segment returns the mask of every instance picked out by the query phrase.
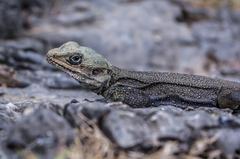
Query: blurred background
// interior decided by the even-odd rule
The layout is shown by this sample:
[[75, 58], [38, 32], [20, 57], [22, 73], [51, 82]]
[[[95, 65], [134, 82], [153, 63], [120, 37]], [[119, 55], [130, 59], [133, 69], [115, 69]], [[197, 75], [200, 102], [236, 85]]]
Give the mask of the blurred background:
[[76, 41], [81, 45], [90, 47], [102, 54], [113, 64], [120, 67], [136, 70], [155, 71], [167, 71], [196, 74], [235, 80], [240, 80], [240, 0], [0, 0], [0, 81], [2, 86], [23, 88], [30, 87], [29, 90], [39, 90], [44, 88], [63, 89], [76, 89], [80, 86], [72, 79], [48, 64], [45, 59], [46, 52], [53, 47], [57, 47], [68, 41]]

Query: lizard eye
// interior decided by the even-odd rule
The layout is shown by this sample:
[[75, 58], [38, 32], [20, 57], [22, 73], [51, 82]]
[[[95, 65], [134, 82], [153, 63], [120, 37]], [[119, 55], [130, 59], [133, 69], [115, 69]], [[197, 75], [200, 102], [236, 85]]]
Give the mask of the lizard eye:
[[68, 58], [70, 59], [66, 60], [71, 64], [73, 65], [77, 65], [81, 63], [82, 61], [82, 55], [81, 55], [77, 53], [74, 54]]

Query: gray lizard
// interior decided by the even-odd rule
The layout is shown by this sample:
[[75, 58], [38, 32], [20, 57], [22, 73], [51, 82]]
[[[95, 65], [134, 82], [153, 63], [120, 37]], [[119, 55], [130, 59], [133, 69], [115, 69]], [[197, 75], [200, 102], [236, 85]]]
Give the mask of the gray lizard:
[[202, 76], [184, 74], [165, 72], [142, 72], [125, 70], [114, 66], [102, 56], [89, 48], [81, 46], [75, 42], [68, 42], [57, 48], [50, 50], [47, 54], [47, 61], [67, 73], [79, 82], [83, 86], [92, 91], [104, 97], [109, 100], [116, 101], [120, 101], [134, 107], [146, 107], [163, 105], [190, 106], [201, 106], [225, 108], [235, 109], [240, 107], [240, 83], [218, 79], [215, 79]]

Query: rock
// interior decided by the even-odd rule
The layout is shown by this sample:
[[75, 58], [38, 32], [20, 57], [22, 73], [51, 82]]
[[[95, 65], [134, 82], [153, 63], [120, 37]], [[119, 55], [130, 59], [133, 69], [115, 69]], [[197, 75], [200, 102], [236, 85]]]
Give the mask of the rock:
[[[87, 103], [89, 102], [81, 103], [74, 101], [66, 105], [64, 111], [64, 116], [72, 126], [80, 128], [85, 124], [82, 123], [95, 123], [106, 136], [111, 139], [112, 142], [122, 149], [138, 152], [150, 152], [163, 147], [170, 142], [174, 142], [177, 145], [179, 153], [188, 152], [192, 147], [194, 143], [203, 142], [206, 140], [210, 141], [212, 137], [216, 140], [210, 143], [209, 147], [204, 147], [207, 149], [212, 149], [216, 150], [220, 148], [223, 156], [234, 155], [238, 145], [236, 141], [234, 147], [227, 149], [227, 142], [223, 144], [223, 136], [231, 135], [234, 131], [240, 129], [239, 119], [225, 112], [214, 114], [216, 113], [206, 110], [200, 110], [175, 112], [175, 108], [170, 106], [166, 109], [158, 108], [151, 108], [153, 109], [144, 108], [148, 110], [140, 109], [134, 109], [126, 107], [110, 107], [101, 103], [95, 102]], [[172, 107], [173, 111], [170, 111]]]
[[[237, 32], [238, 29], [235, 29], [239, 26], [234, 24], [230, 25], [222, 26], [220, 22], [200, 22], [202, 23], [197, 23], [193, 25], [193, 32], [195, 37], [198, 41], [202, 49], [204, 49], [206, 53], [210, 53], [214, 54], [216, 58], [220, 61], [224, 61], [226, 59], [231, 58], [233, 59], [237, 57], [238, 51], [238, 41], [234, 41], [234, 32]], [[221, 31], [225, 30], [223, 34], [219, 34], [220, 30]], [[225, 53], [228, 52], [228, 54]]]
[[44, 85], [49, 88], [54, 89], [83, 89], [77, 81], [66, 75], [62, 73], [58, 73], [58, 74], [51, 75], [51, 78], [47, 78], [44, 82]]
[[222, 153], [226, 156], [231, 157], [238, 156], [235, 153], [240, 150], [240, 130], [239, 128], [237, 129], [223, 129], [216, 131], [214, 136], [218, 139], [216, 141], [216, 145], [220, 150], [221, 148]]
[[46, 109], [41, 108], [34, 111], [34, 112], [24, 117], [8, 127], [8, 131], [6, 139], [4, 142], [5, 151], [14, 152], [17, 150], [29, 149], [35, 152], [42, 154], [51, 151], [59, 146], [68, 145], [73, 144], [74, 136], [74, 132], [66, 121], [62, 118], [56, 114], [51, 111]]
[[21, 2], [22, 8], [29, 11], [30, 13], [40, 15], [44, 14], [44, 10], [46, 13], [46, 9], [47, 10], [53, 6], [54, 0], [22, 0]]
[[188, 127], [184, 121], [185, 119], [186, 118], [181, 115], [176, 115], [163, 111], [158, 111], [156, 112], [150, 116], [149, 116], [147, 121], [152, 131], [149, 135], [151, 134], [151, 137], [148, 138], [150, 139], [152, 144], [158, 142], [158, 145], [160, 145], [166, 141], [168, 140], [173, 141], [171, 140], [186, 143], [190, 142], [189, 141], [192, 137], [191, 129]]
[[63, 107], [57, 104], [46, 101], [36, 101], [27, 100], [23, 101], [15, 102], [14, 105], [18, 108], [17, 111], [25, 115], [31, 114], [32, 113], [37, 109], [47, 109], [52, 111], [59, 115], [63, 115]]
[[97, 14], [91, 9], [93, 9], [92, 4], [86, 1], [76, 1], [72, 3], [71, 3], [66, 10], [66, 12], [65, 13], [58, 16], [55, 20], [56, 23], [65, 26], [79, 26], [93, 24], [97, 19]]
[[136, 148], [136, 146], [145, 147], [146, 147], [145, 144], [148, 144], [146, 139], [148, 138], [151, 133], [152, 133], [147, 124], [144, 120], [144, 119], [131, 112], [118, 110], [114, 111], [114, 110], [104, 117], [102, 121], [101, 126], [105, 134], [115, 143], [120, 147], [126, 149]]
[[220, 125], [224, 127], [229, 127], [233, 128], [236, 127], [236, 128], [240, 127], [240, 118], [238, 118], [234, 116], [227, 115], [223, 115], [219, 117], [218, 120]]
[[[230, 21], [222, 19], [222, 22], [223, 20], [225, 25], [224, 26], [221, 22], [215, 21], [205, 21], [197, 23], [192, 26], [193, 32], [193, 34], [196, 39], [198, 44], [201, 49], [199, 50], [202, 50], [200, 54], [204, 54], [206, 57], [205, 63], [205, 67], [209, 72], [213, 74], [214, 73], [219, 76], [220, 72], [223, 75], [231, 77], [231, 76], [236, 79], [237, 76], [234, 76], [228, 68], [236, 69], [238, 70], [240, 64], [239, 61], [239, 40], [236, 40], [235, 35], [239, 34], [239, 24], [234, 23]], [[228, 69], [229, 74], [225, 71]], [[222, 30], [223, 34], [219, 34]], [[225, 70], [224, 74], [221, 70]], [[235, 70], [236, 74], [238, 73]]]
[[6, 132], [6, 131], [9, 125], [13, 124], [15, 121], [20, 115], [20, 113], [16, 111], [18, 110], [17, 106], [11, 103], [7, 103], [9, 104], [0, 104], [0, 135], [1, 137], [0, 142], [2, 142], [3, 138], [4, 136], [5, 138]]
[[3, 42], [2, 45], [6, 47], [14, 48], [18, 50], [21, 50], [25, 52], [33, 52], [37, 54], [43, 54], [45, 55], [46, 51], [47, 53], [46, 47], [43, 42], [39, 41], [38, 39], [34, 39], [29, 37], [20, 37], [20, 38], [12, 40], [8, 40]]
[[[3, 143], [8, 135], [9, 135], [9, 126], [14, 124], [16, 124], [14, 123], [22, 117], [23, 110], [19, 105], [11, 103], [4, 103], [0, 104], [0, 146], [2, 150]], [[1, 153], [0, 155], [1, 157]]]
[[63, 114], [65, 118], [69, 123], [72, 127], [78, 127], [80, 125], [81, 121], [81, 117], [78, 115], [81, 115], [81, 111], [82, 109], [81, 105], [78, 103], [76, 103], [72, 102], [74, 103], [69, 103], [65, 105]]
[[185, 121], [187, 125], [193, 129], [197, 130], [204, 129], [219, 127], [219, 121], [217, 116], [210, 115], [210, 114], [203, 111], [193, 111], [185, 114], [186, 116]]
[[15, 75], [15, 71], [11, 68], [5, 65], [0, 65], [0, 86], [12, 87], [19, 88], [24, 88], [30, 85], [28, 84], [30, 83], [28, 83], [24, 81], [20, 81], [16, 79]]
[[6, 64], [6, 65], [10, 65], [16, 69], [21, 69], [38, 70], [44, 67], [48, 67], [48, 65], [46, 61], [43, 57], [43, 56], [33, 51], [32, 52], [30, 48], [21, 47], [23, 48], [17, 46], [19, 45], [12, 43], [7, 43], [0, 45], [0, 62]]
[[182, 115], [180, 114], [184, 113], [184, 110], [178, 107], [167, 105], [169, 106], [154, 107], [144, 108], [140, 108], [134, 109], [136, 113], [140, 113], [140, 115], [144, 114], [146, 115], [157, 112], [158, 111], [165, 111], [171, 114], [178, 115]]
[[182, 15], [180, 16], [178, 20], [181, 22], [193, 23], [204, 20], [211, 19], [216, 19], [220, 18], [221, 14], [218, 13], [221, 11], [225, 12], [229, 12], [231, 13], [230, 16], [232, 18], [237, 22], [239, 22], [239, 18], [237, 18], [237, 16], [239, 13], [239, 6], [240, 8], [239, 2], [235, 0], [221, 1], [211, 0], [207, 1], [201, 0], [171, 0], [172, 2], [180, 7], [182, 11]]
[[71, 125], [73, 127], [77, 127], [81, 126], [82, 121], [82, 117], [85, 116], [90, 120], [98, 120], [103, 116], [110, 111], [110, 108], [105, 105], [102, 103], [98, 102], [90, 103], [86, 102], [82, 103], [79, 103], [74, 100], [72, 102], [65, 105], [63, 115], [64, 113], [64, 116]]
[[0, 39], [3, 38], [13, 38], [17, 36], [21, 30], [22, 28], [22, 21], [23, 21], [21, 13], [21, 2], [18, 0], [2, 0], [0, 3]]

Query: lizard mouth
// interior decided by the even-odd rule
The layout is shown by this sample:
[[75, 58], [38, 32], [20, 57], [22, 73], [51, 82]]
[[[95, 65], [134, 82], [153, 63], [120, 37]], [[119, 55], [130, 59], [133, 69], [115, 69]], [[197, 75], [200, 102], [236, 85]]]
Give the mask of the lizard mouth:
[[[92, 78], [88, 76], [84, 73], [78, 70], [79, 71], [74, 71], [74, 70], [67, 66], [66, 65], [65, 63], [59, 60], [51, 58], [52, 57], [47, 57], [47, 61], [68, 74], [80, 83], [80, 84], [85, 85], [88, 87], [95, 88], [97, 87], [96, 84], [99, 85], [101, 85], [101, 83]], [[95, 84], [92, 84], [93, 83]]]

